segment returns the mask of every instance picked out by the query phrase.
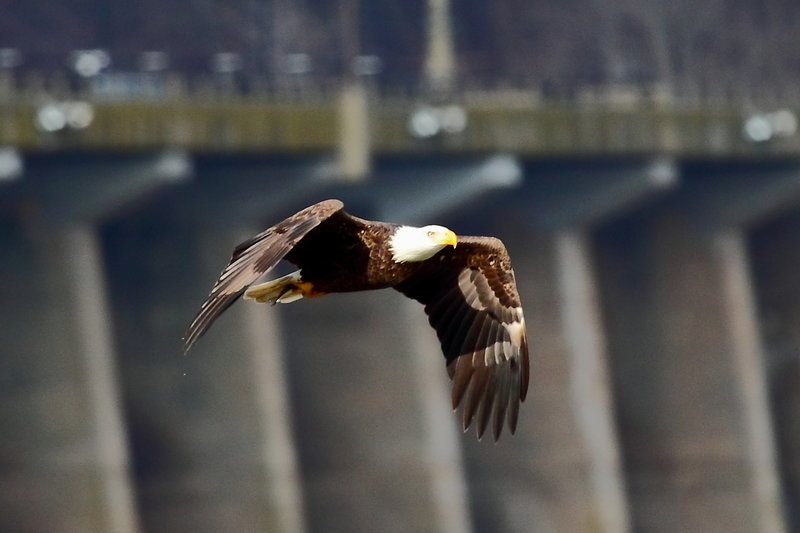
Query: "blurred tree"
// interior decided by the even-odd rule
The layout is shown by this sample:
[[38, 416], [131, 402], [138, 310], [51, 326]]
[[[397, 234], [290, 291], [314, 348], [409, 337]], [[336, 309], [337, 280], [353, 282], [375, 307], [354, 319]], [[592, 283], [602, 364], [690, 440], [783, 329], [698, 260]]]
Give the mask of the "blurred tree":
[[[719, 91], [734, 89], [757, 93], [796, 86], [800, 80], [800, 50], [793, 41], [800, 28], [800, 13], [793, 0], [707, 0], [699, 3], [693, 0], [621, 0], [617, 2], [566, 0], [557, 3], [538, 0], [463, 1], [450, 4], [455, 47], [455, 67], [460, 81], [486, 84], [547, 85], [571, 90], [587, 85], [614, 83], [659, 83], [679, 91], [699, 87]], [[183, 72], [206, 72], [213, 52], [238, 52], [244, 59], [244, 70], [267, 73], [276, 78], [286, 76], [284, 63], [288, 54], [307, 53], [315, 76], [343, 75], [349, 68], [346, 58], [358, 53], [379, 55], [384, 68], [379, 79], [386, 84], [418, 84], [425, 74], [426, 0], [385, 0], [324, 2], [320, 0], [142, 0], [130, 3], [83, 0], [62, 3], [39, 0], [5, 0], [1, 2], [0, 46], [21, 49], [25, 59], [22, 69], [63, 69], [70, 49], [103, 47], [111, 51], [114, 69], [135, 69], [137, 55], [144, 50], [162, 50], [170, 54], [172, 67]]]

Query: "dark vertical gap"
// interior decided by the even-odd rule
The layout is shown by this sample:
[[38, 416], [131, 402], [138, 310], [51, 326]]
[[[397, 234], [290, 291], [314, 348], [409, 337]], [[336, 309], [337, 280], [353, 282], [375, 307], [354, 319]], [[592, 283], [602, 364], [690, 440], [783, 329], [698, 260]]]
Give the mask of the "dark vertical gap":
[[632, 530], [637, 531], [646, 526], [637, 515], [635, 487], [631, 475], [638, 467], [637, 450], [648, 444], [640, 441], [635, 417], [627, 413], [627, 407], [637, 399], [629, 396], [630, 389], [647, 385], [635, 383], [641, 378], [637, 375], [636, 366], [628, 361], [635, 353], [647, 350], [648, 329], [648, 295], [647, 278], [648, 262], [645, 212], [640, 211], [600, 225], [592, 233], [592, 253], [601, 312], [607, 346], [607, 360], [622, 474], [626, 487]]
[[[159, 201], [146, 208], [103, 225], [100, 234], [107, 275], [109, 306], [112, 317], [124, 418], [130, 457], [133, 490], [144, 530], [153, 530], [150, 514], [154, 506], [154, 484], [165, 480], [185, 467], [190, 460], [178, 441], [173, 436], [173, 429], [165, 426], [165, 418], [158, 415], [157, 399], [149, 398], [150, 380], [157, 380], [158, 376], [149, 375], [148, 366], [153, 360], [164, 358], [163, 372], [181, 373], [189, 368], [189, 361], [182, 359], [181, 344], [182, 324], [190, 318], [189, 302], [195, 303], [202, 296], [191, 293], [190, 281], [194, 276], [198, 259], [185, 252], [191, 244], [185, 239], [190, 234], [185, 225]], [[185, 302], [186, 313], [166, 312], [166, 307], [177, 308], [166, 301], [173, 298]], [[187, 403], [193, 402], [190, 390], [178, 391]], [[184, 275], [176, 276], [175, 264], [180, 264]], [[181, 407], [163, 405], [164, 409], [170, 412]], [[165, 501], [157, 504], [167, 506], [175, 503]], [[175, 334], [164, 335], [165, 330]], [[174, 243], [182, 243], [178, 249]]]
[[793, 212], [759, 227], [750, 234], [749, 246], [759, 321], [765, 353], [765, 367], [769, 390], [769, 397], [777, 450], [777, 471], [780, 475], [787, 522], [787, 530], [800, 532], [800, 424], [800, 336], [800, 278], [797, 274], [800, 269], [800, 212]]

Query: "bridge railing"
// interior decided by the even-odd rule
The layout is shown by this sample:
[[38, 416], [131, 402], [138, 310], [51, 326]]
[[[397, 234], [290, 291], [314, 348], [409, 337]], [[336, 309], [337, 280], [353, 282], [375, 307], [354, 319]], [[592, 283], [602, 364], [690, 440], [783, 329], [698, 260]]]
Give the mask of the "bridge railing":
[[[534, 156], [560, 154], [594, 155], [656, 152], [700, 157], [786, 155], [800, 150], [797, 119], [789, 96], [757, 104], [750, 98], [732, 93], [677, 95], [664, 87], [591, 87], [557, 95], [540, 87], [479, 89], [466, 88], [456, 95], [438, 95], [402, 89], [387, 90], [362, 80], [371, 151], [375, 153], [418, 152], [485, 152], [503, 150]], [[113, 73], [88, 80], [71, 79], [65, 75], [14, 77], [7, 72], [0, 76], [0, 144], [29, 149], [113, 149], [136, 150], [157, 146], [176, 146], [201, 151], [326, 151], [340, 147], [343, 115], [339, 97], [345, 81], [300, 79], [278, 85], [265, 78], [205, 77], [187, 78], [176, 75], [137, 73]]]

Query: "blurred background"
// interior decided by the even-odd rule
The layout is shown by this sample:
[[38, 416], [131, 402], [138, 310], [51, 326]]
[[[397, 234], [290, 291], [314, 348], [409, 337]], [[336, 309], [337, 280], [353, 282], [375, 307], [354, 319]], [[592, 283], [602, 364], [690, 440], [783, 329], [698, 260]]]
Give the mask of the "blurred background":
[[[800, 532], [800, 142], [797, 113], [800, 102], [800, 10], [793, 0], [452, 1], [448, 0], [142, 0], [136, 2], [0, 0], [0, 532], [603, 532]], [[497, 235], [512, 255], [528, 324], [534, 377], [516, 435], [494, 444], [463, 433], [451, 408], [444, 362], [421, 306], [392, 291], [345, 295], [275, 307], [238, 304], [221, 318], [187, 358], [182, 355], [182, 333], [238, 242], [305, 206], [328, 197], [342, 198], [353, 215], [401, 222], [446, 224], [460, 234]]]

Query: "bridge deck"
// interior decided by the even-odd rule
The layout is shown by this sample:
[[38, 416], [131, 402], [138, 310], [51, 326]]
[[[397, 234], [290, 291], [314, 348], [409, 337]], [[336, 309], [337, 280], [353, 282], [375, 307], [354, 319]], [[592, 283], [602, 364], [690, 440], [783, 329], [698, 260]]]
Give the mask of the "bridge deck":
[[[416, 111], [435, 115], [445, 108], [423, 108], [412, 98], [367, 97], [371, 151], [378, 154], [453, 153], [510, 151], [524, 156], [569, 155], [613, 156], [635, 153], [658, 153], [695, 158], [783, 156], [797, 154], [800, 148], [799, 136], [774, 136], [767, 142], [752, 141], [743, 131], [749, 116], [741, 107], [697, 105], [658, 104], [644, 101], [622, 105], [527, 101], [497, 98], [487, 94], [458, 103], [456, 113], [463, 111], [467, 120], [462, 130], [421, 138], [410, 133], [409, 122]], [[241, 97], [223, 100], [209, 97], [193, 96], [178, 99], [121, 101], [88, 100], [93, 117], [87, 128], [65, 127], [51, 132], [39, 125], [45, 104], [33, 98], [0, 99], [0, 145], [11, 145], [27, 150], [73, 150], [78, 149], [135, 150], [161, 146], [185, 147], [199, 152], [316, 152], [336, 149], [340, 141], [343, 111], [335, 100], [282, 101], [269, 97]]]

